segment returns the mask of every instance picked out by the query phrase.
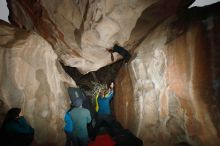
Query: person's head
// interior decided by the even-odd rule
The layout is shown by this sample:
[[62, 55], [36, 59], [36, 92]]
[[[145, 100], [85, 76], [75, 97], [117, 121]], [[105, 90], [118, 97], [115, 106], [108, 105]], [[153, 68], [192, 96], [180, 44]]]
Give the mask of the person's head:
[[72, 104], [74, 107], [78, 107], [82, 106], [82, 98], [79, 97], [75, 99]]
[[100, 97], [104, 98], [107, 93], [107, 91], [104, 87], [103, 89], [101, 89], [99, 94], [100, 96]]
[[20, 115], [21, 111], [21, 108], [11, 108], [7, 113], [5, 118], [5, 122], [12, 121], [13, 120], [17, 120]]

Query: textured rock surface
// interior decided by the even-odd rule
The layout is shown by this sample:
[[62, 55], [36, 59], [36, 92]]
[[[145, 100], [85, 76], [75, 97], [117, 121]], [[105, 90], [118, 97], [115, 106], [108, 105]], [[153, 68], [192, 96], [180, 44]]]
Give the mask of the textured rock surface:
[[26, 117], [35, 130], [35, 140], [39, 143], [46, 143], [46, 142], [64, 145], [64, 141], [63, 124], [64, 124], [63, 117], [65, 112], [69, 105], [69, 98], [66, 91], [66, 86], [75, 86], [75, 82], [65, 73], [57, 60], [57, 56], [53, 50], [50, 44], [37, 34], [33, 32], [26, 32], [26, 31], [14, 28], [5, 23], [0, 21], [0, 71], [0, 99], [1, 103], [0, 107], [1, 115], [0, 119], [2, 120], [5, 113], [10, 107], [20, 107], [23, 109], [25, 117]]
[[219, 134], [220, 130], [219, 101], [220, 93], [219, 78], [220, 80], [219, 68], [220, 64], [219, 59], [220, 55], [219, 44], [220, 18], [219, 14], [220, 6], [219, 4], [215, 7], [208, 8], [203, 11], [199, 11], [199, 9], [195, 9], [186, 14], [179, 20], [170, 23], [173, 18], [167, 20], [156, 28], [145, 39], [135, 51], [136, 56], [131, 62], [128, 67], [124, 67], [120, 72], [117, 78], [116, 89], [116, 95], [114, 101], [114, 108], [117, 119], [126, 127], [130, 129], [139, 137], [144, 141], [144, 145], [155, 143], [177, 143], [183, 141], [199, 146], [217, 146], [220, 142]]
[[[195, 9], [181, 13], [193, 0], [159, 0], [131, 0], [127, 1], [107, 0], [26, 0], [8, 0], [10, 11], [10, 21], [19, 27], [29, 30], [34, 30], [46, 39], [53, 47], [59, 58], [64, 64], [76, 67], [83, 73], [96, 70], [101, 67], [111, 63], [110, 56], [104, 49], [111, 46], [116, 39], [122, 44], [126, 44], [133, 54], [131, 61], [128, 66], [123, 66], [116, 81], [116, 94], [114, 100], [114, 109], [117, 119], [127, 128], [144, 141], [144, 145], [162, 143], [172, 144], [185, 141], [197, 146], [215, 146], [219, 145], [220, 127], [220, 116], [219, 112], [220, 102], [220, 86], [219, 37], [220, 31], [219, 4], [215, 7], [202, 11]], [[45, 128], [44, 134], [48, 135], [54, 139], [58, 135], [54, 131], [62, 130], [60, 126], [62, 121], [53, 123], [51, 119], [63, 113], [66, 101], [63, 91], [59, 90], [64, 87], [60, 83], [62, 71], [55, 66], [56, 56], [46, 42], [41, 39], [50, 49], [49, 53], [40, 54], [46, 48], [30, 38], [41, 38], [35, 34], [20, 33], [12, 28], [4, 26], [1, 33], [11, 32], [1, 38], [2, 49], [1, 56], [1, 95], [6, 107], [12, 105], [23, 105], [27, 110], [36, 101], [40, 102], [39, 109], [35, 111], [37, 116], [40, 109], [45, 116], [45, 111], [56, 112], [48, 119], [54, 127], [50, 127], [49, 133]], [[30, 111], [26, 110], [30, 120], [37, 119], [31, 123], [38, 129], [47, 126], [39, 116], [31, 118], [33, 107]], [[53, 102], [62, 112], [53, 111], [53, 105], [47, 106], [46, 102]], [[40, 45], [41, 47], [32, 48], [28, 47], [32, 43]], [[22, 69], [22, 75], [17, 78], [16, 73]], [[52, 56], [52, 63], [44, 63]], [[46, 138], [37, 135], [40, 142]], [[14, 48], [22, 49], [22, 54], [18, 50]], [[18, 98], [10, 99], [19, 94]], [[39, 97], [44, 97], [43, 99], [35, 100]], [[121, 56], [114, 54], [117, 59]], [[18, 53], [22, 57], [15, 57]], [[24, 50], [29, 48], [32, 52]], [[16, 60], [21, 60], [21, 64]]]
[[[135, 0], [129, 1], [107, 0], [98, 1], [90, 0], [42, 0], [44, 1], [36, 0], [8, 0], [10, 11], [10, 21], [20, 27], [29, 30], [35, 30], [47, 40], [51, 43], [59, 57], [66, 65], [78, 68], [82, 73], [86, 73], [90, 71], [94, 71], [106, 65], [111, 63], [110, 54], [104, 49], [112, 46], [114, 41], [118, 40], [121, 45], [130, 38], [130, 34], [143, 10], [157, 0]], [[115, 61], [121, 57], [116, 53], [115, 53]]]

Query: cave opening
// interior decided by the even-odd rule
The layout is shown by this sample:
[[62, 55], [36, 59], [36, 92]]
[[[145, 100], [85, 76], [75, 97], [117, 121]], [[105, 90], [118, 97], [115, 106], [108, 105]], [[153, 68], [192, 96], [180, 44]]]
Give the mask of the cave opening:
[[[107, 85], [108, 86], [112, 83], [110, 82], [114, 82], [117, 75], [119, 71], [124, 64], [123, 60], [120, 60], [116, 62], [107, 66], [101, 68], [96, 71], [90, 72], [86, 74], [81, 74], [78, 70], [77, 68], [66, 66], [62, 63], [61, 64], [66, 73], [76, 82], [77, 87], [81, 89], [83, 91], [87, 98], [89, 98], [87, 102], [92, 102], [86, 104], [92, 104], [92, 108], [91, 106], [89, 107], [90, 111], [92, 114], [93, 116], [95, 111], [94, 111], [96, 104], [96, 103], [93, 102], [94, 94], [93, 92], [98, 92], [93, 90], [98, 90], [99, 86]], [[111, 106], [114, 115], [114, 108], [115, 107]], [[97, 86], [97, 87], [94, 86], [98, 85]], [[94, 109], [90, 109], [93, 108], [94, 108]], [[96, 88], [98, 89], [95, 89]]]
[[117, 76], [118, 72], [123, 64], [123, 60], [120, 60], [116, 62], [107, 66], [105, 66], [101, 68], [96, 71], [90, 72], [86, 74], [85, 75], [80, 73], [77, 69], [77, 68], [66, 66], [65, 65], [61, 63], [61, 64], [63, 68], [72, 79], [76, 82], [77, 86], [81, 88], [87, 92], [91, 91], [93, 89], [93, 85], [92, 82], [96, 82], [104, 84], [108, 84], [108, 85], [115, 80], [116, 76]]

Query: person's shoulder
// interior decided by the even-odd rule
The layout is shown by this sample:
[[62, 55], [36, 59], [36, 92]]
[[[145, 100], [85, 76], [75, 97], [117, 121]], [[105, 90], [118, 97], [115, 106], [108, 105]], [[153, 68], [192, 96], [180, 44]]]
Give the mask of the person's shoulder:
[[87, 108], [83, 107], [81, 108], [86, 111], [88, 110], [89, 111]]
[[76, 111], [76, 108], [75, 107], [73, 108], [68, 112], [65, 114], [69, 113], [70, 115]]
[[26, 123], [26, 119], [22, 116], [21, 115], [18, 119], [19, 122], [22, 123]]
[[90, 111], [86, 108], [82, 108], [85, 112], [89, 112], [90, 114]]

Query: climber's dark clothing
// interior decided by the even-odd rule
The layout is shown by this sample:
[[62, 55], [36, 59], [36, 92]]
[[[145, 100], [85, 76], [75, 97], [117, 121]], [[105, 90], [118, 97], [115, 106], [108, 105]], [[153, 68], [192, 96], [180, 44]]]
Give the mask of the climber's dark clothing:
[[116, 44], [115, 44], [112, 51], [115, 52], [119, 53], [123, 58], [127, 64], [127, 62], [128, 62], [131, 56], [129, 52], [124, 48], [120, 46], [119, 46]]

